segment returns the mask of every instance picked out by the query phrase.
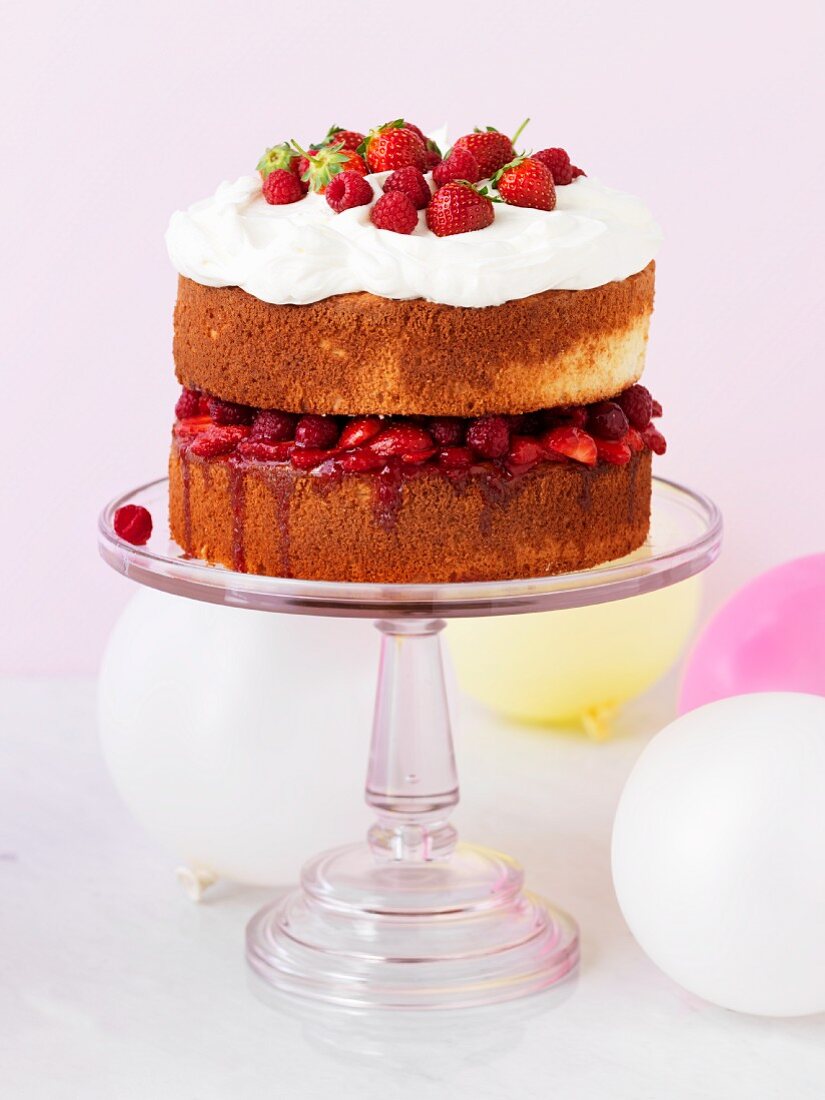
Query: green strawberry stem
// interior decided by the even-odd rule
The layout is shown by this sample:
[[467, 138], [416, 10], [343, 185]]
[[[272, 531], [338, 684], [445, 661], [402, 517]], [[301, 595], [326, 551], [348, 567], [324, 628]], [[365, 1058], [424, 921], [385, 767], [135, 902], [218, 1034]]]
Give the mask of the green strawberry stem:
[[530, 121], [529, 117], [523, 121], [519, 127], [511, 140], [514, 147], [517, 140]]

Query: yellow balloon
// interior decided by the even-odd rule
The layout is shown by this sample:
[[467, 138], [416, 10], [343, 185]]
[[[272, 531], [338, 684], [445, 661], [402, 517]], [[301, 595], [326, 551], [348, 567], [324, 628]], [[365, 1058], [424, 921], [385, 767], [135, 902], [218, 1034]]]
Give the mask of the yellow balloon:
[[452, 620], [446, 634], [460, 683], [467, 693], [510, 719], [533, 724], [566, 724], [581, 722], [592, 737], [608, 736], [612, 718], [620, 705], [645, 691], [675, 663], [696, 621], [700, 596], [700, 578], [694, 577], [668, 588], [610, 603], [551, 612], [475, 619]]

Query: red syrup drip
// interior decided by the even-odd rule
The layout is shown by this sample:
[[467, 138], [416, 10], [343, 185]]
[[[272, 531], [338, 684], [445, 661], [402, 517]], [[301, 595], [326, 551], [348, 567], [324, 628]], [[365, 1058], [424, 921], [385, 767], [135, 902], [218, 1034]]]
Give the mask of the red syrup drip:
[[375, 475], [374, 511], [376, 522], [384, 531], [390, 531], [395, 527], [402, 502], [404, 474], [400, 465], [391, 462]]
[[628, 525], [633, 521], [634, 505], [636, 497], [639, 463], [639, 455], [634, 455], [631, 460], [630, 464], [630, 485], [628, 490], [626, 511]]
[[230, 497], [232, 516], [232, 564], [235, 571], [246, 572], [244, 544], [245, 497], [244, 488], [244, 475], [243, 462], [231, 456], [227, 461], [229, 478]]
[[579, 489], [579, 506], [582, 511], [587, 512], [591, 511], [591, 494], [592, 478], [597, 472], [598, 467], [593, 469], [585, 469], [579, 472], [579, 478], [580, 482]]
[[183, 548], [185, 556], [190, 557], [192, 550], [191, 486], [191, 467], [187, 447], [179, 446], [179, 458], [181, 467], [183, 508], [183, 535], [184, 541]]
[[494, 517], [508, 492], [509, 481], [499, 474], [488, 473], [477, 481], [482, 500], [482, 508], [479, 520], [479, 531], [485, 538], [491, 536]]
[[291, 542], [290, 515], [291, 503], [295, 488], [295, 475], [286, 464], [279, 464], [270, 468], [263, 464], [264, 475], [275, 503], [275, 513], [278, 532], [278, 542], [280, 561], [280, 575], [284, 577], [292, 577], [291, 560]]

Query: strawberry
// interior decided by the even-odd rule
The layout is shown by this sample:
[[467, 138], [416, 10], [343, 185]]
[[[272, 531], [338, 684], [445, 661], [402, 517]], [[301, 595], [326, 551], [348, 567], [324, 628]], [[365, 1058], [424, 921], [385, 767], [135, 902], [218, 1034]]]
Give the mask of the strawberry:
[[377, 228], [391, 231], [406, 235], [412, 233], [418, 225], [418, 214], [415, 207], [410, 199], [403, 191], [391, 191], [380, 196], [370, 212], [370, 219]]
[[415, 424], [394, 424], [381, 432], [369, 445], [370, 449], [376, 454], [388, 457], [398, 455], [408, 456], [421, 451], [434, 451], [434, 442], [432, 436], [423, 428]]
[[290, 454], [290, 460], [293, 467], [303, 470], [310, 470], [319, 466], [329, 460], [333, 453], [327, 450], [312, 448], [294, 448]]
[[460, 148], [466, 149], [473, 154], [477, 161], [482, 178], [489, 178], [511, 160], [515, 156], [514, 143], [530, 120], [526, 119], [521, 125], [512, 140], [489, 125], [484, 131], [477, 129], [472, 133], [461, 137], [454, 143], [453, 149]]
[[358, 446], [369, 441], [379, 434], [383, 426], [382, 421], [377, 417], [364, 417], [348, 421], [342, 432], [338, 444], [340, 448], [346, 450]]
[[365, 447], [357, 450], [353, 450], [341, 455], [338, 460], [342, 469], [347, 472], [365, 472], [379, 469], [386, 465], [386, 458]]
[[627, 443], [620, 440], [606, 439], [597, 438], [596, 443], [598, 458], [610, 464], [621, 466], [627, 464], [630, 460], [632, 456], [631, 448]]
[[530, 157], [516, 157], [493, 175], [492, 182], [505, 202], [511, 205], [548, 211], [555, 209], [556, 197], [552, 174], [544, 164]]
[[544, 450], [538, 440], [529, 436], [517, 435], [511, 438], [507, 459], [508, 466], [530, 467], [544, 457]]
[[249, 428], [241, 425], [228, 425], [224, 426], [214, 426], [199, 434], [191, 444], [189, 450], [191, 454], [206, 458], [212, 458], [228, 454], [234, 451], [239, 443], [249, 435]]
[[306, 190], [300, 178], [293, 172], [281, 169], [273, 169], [263, 181], [262, 192], [267, 203], [273, 205], [281, 205], [290, 204], [305, 198]]
[[438, 187], [455, 180], [460, 180], [472, 183], [478, 182], [482, 177], [478, 161], [474, 155], [467, 149], [458, 147], [453, 149], [449, 156], [433, 169], [433, 180]]
[[582, 429], [574, 427], [562, 426], [545, 433], [541, 438], [542, 445], [549, 454], [555, 452], [589, 466], [595, 466], [598, 457], [597, 446], [594, 438]]
[[266, 149], [257, 163], [256, 168], [264, 181], [273, 170], [283, 170], [290, 171], [299, 176], [298, 162], [299, 156], [289, 143], [284, 142]]
[[474, 457], [472, 449], [466, 446], [447, 446], [440, 451], [438, 457], [438, 464], [440, 468], [449, 471], [460, 471], [468, 469], [473, 465]]
[[470, 184], [453, 181], [438, 189], [427, 207], [426, 216], [427, 225], [433, 233], [440, 237], [479, 230], [491, 225], [494, 219], [493, 203], [489, 197]]
[[410, 466], [422, 465], [436, 454], [437, 448], [434, 447], [429, 449], [416, 452], [403, 454], [400, 458], [404, 464]]
[[208, 416], [189, 417], [183, 421], [176, 423], [173, 429], [173, 433], [176, 438], [186, 440], [214, 426], [213, 420]]
[[312, 191], [323, 194], [328, 184], [335, 176], [344, 171], [353, 172], [364, 177], [367, 173], [367, 167], [361, 156], [356, 152], [344, 149], [342, 144], [336, 143], [321, 146], [314, 150], [305, 151], [293, 140], [293, 146], [301, 158], [299, 162], [300, 178], [307, 183]]
[[622, 441], [628, 445], [632, 453], [639, 453], [645, 449], [644, 441], [640, 432], [636, 428], [629, 428]]
[[432, 196], [430, 186], [421, 170], [412, 165], [408, 165], [391, 173], [384, 182], [383, 187], [385, 193], [399, 191], [406, 194], [417, 210], [424, 209], [428, 204]]
[[151, 515], [145, 507], [136, 505], [124, 505], [116, 510], [113, 519], [113, 524], [115, 532], [120, 538], [134, 545], [145, 545], [151, 535], [153, 526]]
[[365, 135], [356, 131], [344, 129], [333, 125], [329, 129], [325, 138], [321, 145], [337, 144], [342, 146], [342, 149], [357, 152], [358, 148], [365, 140]]
[[412, 165], [421, 170], [425, 169], [427, 148], [425, 142], [414, 130], [407, 128], [403, 119], [398, 119], [370, 131], [358, 151], [362, 154], [371, 172], [390, 171]]
[[237, 448], [238, 452], [243, 458], [267, 462], [283, 462], [289, 459], [295, 444], [290, 441], [270, 442], [260, 439], [249, 438], [240, 442]]

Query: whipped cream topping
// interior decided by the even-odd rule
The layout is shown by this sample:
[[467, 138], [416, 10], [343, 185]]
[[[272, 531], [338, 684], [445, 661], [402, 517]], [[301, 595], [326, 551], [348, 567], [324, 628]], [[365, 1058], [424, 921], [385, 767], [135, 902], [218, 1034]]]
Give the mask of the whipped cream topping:
[[[422, 211], [417, 229], [409, 236], [375, 228], [369, 218], [369, 205], [334, 214], [323, 196], [312, 193], [294, 204], [270, 206], [262, 196], [260, 176], [255, 175], [220, 184], [215, 195], [173, 215], [165, 237], [171, 261], [181, 274], [205, 286], [238, 286], [255, 297], [272, 304], [306, 304], [339, 294], [362, 291], [393, 299], [421, 298], [453, 306], [488, 307], [553, 289], [587, 289], [625, 278], [644, 269], [655, 255], [662, 233], [642, 201], [583, 176], [557, 190], [557, 206], [551, 213], [496, 203], [494, 224], [484, 230], [440, 238], [427, 229]], [[387, 173], [368, 176], [378, 199]]]

